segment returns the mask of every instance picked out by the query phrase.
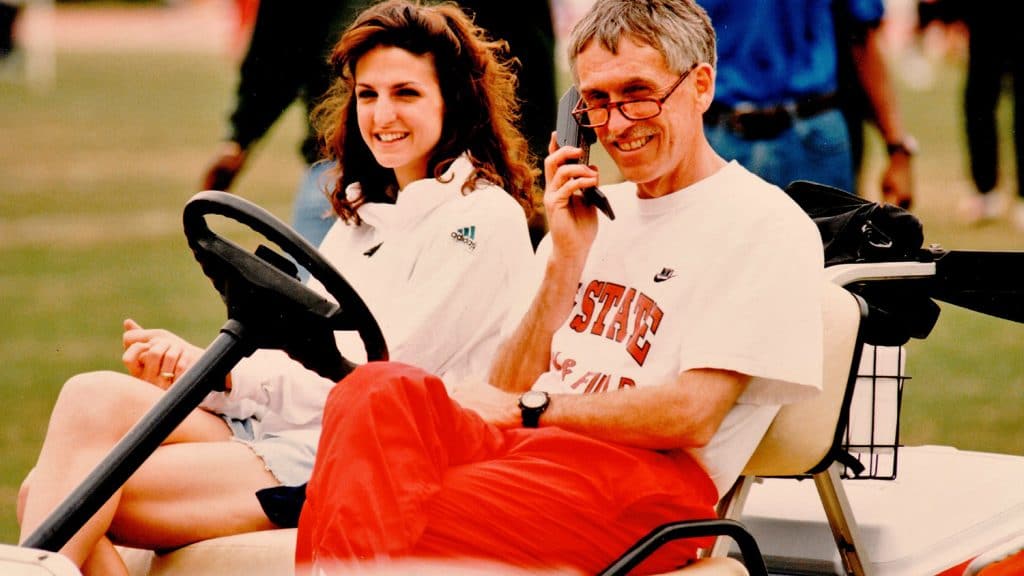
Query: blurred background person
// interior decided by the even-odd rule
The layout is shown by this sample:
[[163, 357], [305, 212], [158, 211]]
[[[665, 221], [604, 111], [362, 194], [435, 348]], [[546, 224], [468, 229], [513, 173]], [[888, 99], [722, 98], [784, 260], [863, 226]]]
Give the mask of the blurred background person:
[[20, 2], [14, 2], [10, 0], [0, 0], [0, 63], [4, 60], [14, 51], [15, 45], [15, 41], [14, 30], [17, 19], [22, 9]]
[[[203, 175], [201, 185], [203, 189], [229, 190], [246, 163], [252, 149], [296, 100], [301, 100], [306, 118], [330, 85], [332, 75], [326, 59], [345, 26], [368, 0], [349, 2], [334, 0], [308, 0], [301, 2], [282, 0], [259, 0], [249, 45], [240, 67], [234, 107], [229, 116], [228, 133]], [[300, 145], [300, 152], [308, 166], [300, 181], [293, 207], [292, 226], [314, 245], [318, 245], [334, 221], [327, 195], [328, 163], [318, 163], [321, 145], [308, 121], [306, 133]]]
[[[839, 105], [847, 125], [853, 162], [854, 192], [865, 196], [861, 174], [864, 161], [865, 125], [870, 123], [877, 129], [883, 141], [890, 142], [886, 134], [905, 133], [894, 88], [888, 68], [882, 38], [883, 16], [880, 20], [855, 18], [848, 2], [837, 2], [832, 6], [837, 48]], [[887, 144], [886, 151], [890, 159], [881, 181], [882, 200], [909, 209], [913, 200], [913, 182], [909, 158], [917, 152], [917, 141], [907, 135], [894, 146]]]
[[[839, 77], [839, 61], [843, 51], [853, 50], [851, 59], [889, 153], [889, 163], [883, 175], [882, 194], [886, 201], [908, 205], [912, 197], [911, 161], [917, 145], [903, 127], [885, 63], [880, 52], [876, 30], [884, 14], [883, 0], [781, 0], [777, 2], [738, 3], [725, 0], [698, 0], [708, 12], [718, 35], [719, 53], [718, 78], [715, 101], [705, 115], [705, 130], [713, 146], [724, 158], [736, 160], [760, 176], [783, 188], [796, 179], [810, 180], [852, 192], [857, 190], [852, 143], [842, 109], [843, 95]], [[853, 49], [836, 36], [833, 5], [863, 32], [863, 46]]]
[[236, 14], [237, 21], [234, 29], [231, 44], [232, 51], [241, 55], [249, 43], [254, 25], [259, 4], [259, 0], [234, 0], [233, 3]]
[[[1004, 91], [1009, 91], [1013, 107], [1013, 124], [1012, 129], [1016, 174], [1014, 200], [1011, 209], [1012, 221], [1017, 230], [1024, 231], [1024, 176], [1022, 172], [1024, 149], [1024, 122], [1021, 85], [1024, 80], [1024, 42], [1019, 35], [1019, 24], [997, 5], [987, 3], [945, 0], [961, 15], [968, 32], [968, 56], [963, 98], [964, 125], [970, 174], [975, 188], [974, 192], [965, 198], [961, 207], [964, 217], [972, 224], [1002, 216], [1006, 208], [1006, 200], [994, 191], [999, 181], [1000, 162], [998, 128], [996, 115], [1000, 98]], [[1008, 75], [1011, 82], [1003, 83]]]

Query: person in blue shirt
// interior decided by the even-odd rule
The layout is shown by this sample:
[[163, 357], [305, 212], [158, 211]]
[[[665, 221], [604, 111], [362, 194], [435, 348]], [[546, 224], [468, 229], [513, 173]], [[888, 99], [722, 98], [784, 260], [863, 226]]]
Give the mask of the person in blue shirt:
[[[908, 206], [912, 193], [910, 158], [916, 150], [916, 142], [904, 131], [879, 45], [877, 27], [884, 14], [883, 0], [762, 0], [740, 4], [726, 0], [698, 0], [710, 16], [718, 38], [719, 56], [715, 101], [705, 115], [705, 131], [715, 150], [725, 158], [736, 160], [765, 179], [783, 188], [795, 180], [811, 180], [856, 193], [856, 171], [849, 130], [842, 114], [838, 59], [852, 49], [858, 78], [873, 109], [871, 113], [889, 150], [889, 166], [883, 175], [882, 190], [884, 200]], [[864, 31], [862, 44], [848, 42], [848, 38], [837, 39], [834, 17], [840, 13]]]

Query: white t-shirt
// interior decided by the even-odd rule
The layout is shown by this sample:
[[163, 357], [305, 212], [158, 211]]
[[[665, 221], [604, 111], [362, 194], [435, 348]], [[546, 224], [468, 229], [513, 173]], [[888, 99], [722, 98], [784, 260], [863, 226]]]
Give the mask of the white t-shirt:
[[[631, 182], [604, 188], [618, 217], [613, 222], [602, 218], [584, 270], [572, 313], [553, 337], [549, 371], [540, 376], [533, 387], [554, 393], [593, 393], [630, 386], [662, 385], [688, 369], [711, 368], [735, 371], [754, 377], [707, 447], [691, 451], [713, 479], [721, 495], [736, 479], [781, 405], [820, 391], [822, 371], [821, 294], [823, 257], [820, 236], [812, 221], [783, 191], [732, 162], [711, 177], [659, 199], [639, 199]], [[549, 243], [543, 242], [537, 260], [546, 262]]]
[[[415, 365], [454, 384], [462, 379], [485, 374], [498, 346], [501, 325], [506, 321], [510, 298], [501, 297], [507, 288], [521, 284], [516, 275], [527, 269], [533, 257], [525, 215], [521, 207], [501, 188], [486, 184], [466, 195], [461, 188], [473, 167], [464, 155], [455, 161], [441, 179], [429, 178], [410, 183], [400, 194], [395, 204], [366, 203], [357, 210], [364, 223], [357, 226], [337, 220], [321, 244], [320, 251], [364, 300], [381, 327], [392, 360]], [[335, 383], [308, 370], [279, 350], [260, 350], [234, 367], [231, 393], [211, 393], [202, 405], [207, 410], [237, 418], [253, 417], [257, 438], [264, 433], [301, 436], [317, 442], [325, 397]], [[339, 347], [346, 358], [357, 363], [365, 361], [365, 351], [356, 333], [337, 333]], [[310, 279], [311, 288], [325, 294], [322, 284]], [[350, 196], [359, 194], [358, 184], [346, 191]]]

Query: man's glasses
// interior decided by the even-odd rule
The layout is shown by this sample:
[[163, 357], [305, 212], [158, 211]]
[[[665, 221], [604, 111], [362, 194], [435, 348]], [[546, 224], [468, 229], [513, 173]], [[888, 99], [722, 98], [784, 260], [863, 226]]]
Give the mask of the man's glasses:
[[616, 108], [622, 116], [631, 121], [640, 121], [656, 117], [661, 113], [663, 104], [672, 94], [675, 90], [688, 76], [698, 64], [694, 64], [680, 76], [661, 98], [644, 98], [611, 102], [598, 106], [581, 108], [583, 101], [581, 100], [572, 114], [579, 125], [589, 128], [594, 128], [606, 125], [609, 121], [612, 108]]

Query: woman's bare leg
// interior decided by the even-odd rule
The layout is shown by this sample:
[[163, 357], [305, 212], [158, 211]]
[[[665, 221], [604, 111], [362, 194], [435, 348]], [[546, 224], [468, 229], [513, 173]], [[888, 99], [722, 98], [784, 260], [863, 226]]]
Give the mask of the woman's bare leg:
[[81, 567], [83, 575], [95, 575], [128, 576], [128, 569], [123, 560], [111, 541], [106, 537], [102, 537], [97, 542], [93, 549]]
[[280, 484], [248, 446], [238, 442], [222, 442], [167, 445], [160, 448], [123, 487], [120, 504], [109, 531], [111, 537], [116, 543], [141, 548], [155, 549], [177, 547], [201, 540], [227, 535], [275, 528], [263, 511], [255, 495], [255, 491]]
[[[112, 372], [98, 372], [76, 376], [66, 383], [55, 406], [37, 465], [33, 471], [22, 511], [21, 540], [25, 539], [63, 498], [78, 484], [121, 438], [165, 393], [159, 388], [126, 375]], [[120, 489], [60, 551], [79, 565], [84, 565], [98, 544], [103, 540], [115, 516], [122, 494]], [[233, 442], [226, 442], [231, 436], [229, 428], [218, 416], [197, 409], [171, 434], [165, 444], [217, 442], [247, 451], [246, 447]], [[261, 461], [249, 451], [250, 456], [264, 475], [265, 487], [276, 483], [262, 467]], [[207, 479], [197, 471], [192, 478], [195, 483]]]
[[[111, 542], [144, 549], [174, 548], [201, 540], [227, 535], [275, 528], [263, 512], [255, 496], [257, 490], [276, 485], [277, 481], [265, 468], [262, 461], [246, 446], [239, 442], [184, 443], [162, 446], [145, 462], [120, 491], [120, 500], [106, 536], [99, 540], [83, 567], [83, 574], [124, 574], [123, 562]], [[102, 553], [108, 548], [113, 554]]]

